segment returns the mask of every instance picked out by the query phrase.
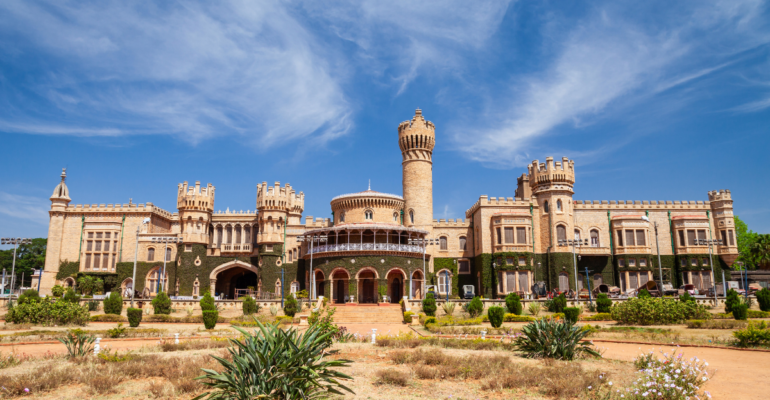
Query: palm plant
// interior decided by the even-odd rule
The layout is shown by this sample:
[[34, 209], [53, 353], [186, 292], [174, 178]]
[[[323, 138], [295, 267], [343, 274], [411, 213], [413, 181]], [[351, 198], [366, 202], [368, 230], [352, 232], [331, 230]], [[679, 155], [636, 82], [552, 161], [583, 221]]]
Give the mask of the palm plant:
[[754, 263], [759, 266], [770, 263], [770, 234], [760, 234], [750, 248], [750, 255]]
[[325, 398], [332, 394], [343, 395], [342, 391], [353, 392], [339, 381], [353, 378], [336, 370], [336, 368], [349, 366], [352, 362], [344, 359], [330, 360], [326, 357], [335, 354], [337, 350], [328, 350], [330, 332], [325, 333], [314, 325], [301, 334], [295, 329], [281, 330], [275, 325], [263, 325], [255, 318], [258, 328], [253, 335], [242, 329], [235, 327], [243, 336], [241, 340], [230, 339], [232, 346], [228, 349], [233, 361], [213, 356], [223, 367], [222, 372], [202, 368], [205, 375], [197, 377], [213, 391], [200, 395], [194, 399], [225, 400], [268, 399], [314, 399]]
[[453, 302], [447, 302], [443, 303], [442, 308], [446, 315], [452, 316], [456, 306], [457, 305]]
[[530, 314], [534, 316], [538, 316], [541, 310], [541, 307], [539, 303], [535, 302], [531, 302], [528, 306], [528, 310]]
[[586, 356], [602, 357], [592, 346], [592, 343], [584, 340], [585, 336], [590, 332], [568, 322], [559, 322], [555, 319], [547, 318], [532, 322], [522, 328], [523, 335], [518, 337], [514, 342], [514, 346], [528, 357], [533, 358], [550, 358], [562, 360], [572, 360], [577, 357]]
[[87, 335], [81, 332], [70, 332], [63, 338], [58, 338], [59, 341], [65, 345], [68, 351], [68, 355], [71, 357], [83, 357], [93, 351], [93, 344], [96, 338], [92, 335]]

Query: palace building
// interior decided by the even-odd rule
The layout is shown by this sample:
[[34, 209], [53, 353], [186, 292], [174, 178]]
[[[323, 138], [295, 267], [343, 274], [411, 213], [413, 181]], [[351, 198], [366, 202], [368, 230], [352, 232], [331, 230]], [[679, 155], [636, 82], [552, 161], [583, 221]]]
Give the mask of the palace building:
[[[149, 203], [72, 205], [64, 170], [52, 196], [46, 260], [41, 291], [48, 294], [55, 284], [73, 286], [81, 275], [102, 277], [106, 292], [134, 287], [145, 296], [154, 296], [162, 286], [173, 296], [200, 296], [205, 290], [228, 300], [253, 292], [276, 297], [303, 290], [330, 298], [334, 303], [398, 302], [402, 297], [421, 298], [431, 284], [440, 295], [459, 296], [464, 286], [473, 286], [475, 294], [494, 299], [512, 292], [531, 294], [535, 282], [544, 281], [548, 289], [566, 290], [602, 284], [620, 287], [623, 292], [633, 291], [663, 273], [663, 280], [674, 285], [693, 284], [704, 291], [723, 279], [723, 269], [731, 266], [738, 255], [730, 190], [709, 191], [705, 200], [687, 201], [575, 200], [575, 162], [566, 158], [532, 162], [518, 180], [512, 197], [480, 196], [461, 219], [433, 219], [432, 154], [436, 139], [436, 127], [417, 110], [413, 118], [398, 125], [398, 145], [402, 154], [403, 194], [387, 194], [370, 190], [337, 196], [330, 201], [332, 219], [303, 218], [305, 195], [286, 184], [256, 183], [255, 211], [215, 211], [215, 186], [184, 182], [177, 186], [177, 212], [169, 212]], [[722, 243], [710, 249], [703, 239], [720, 239]], [[136, 260], [136, 284], [131, 278]]]

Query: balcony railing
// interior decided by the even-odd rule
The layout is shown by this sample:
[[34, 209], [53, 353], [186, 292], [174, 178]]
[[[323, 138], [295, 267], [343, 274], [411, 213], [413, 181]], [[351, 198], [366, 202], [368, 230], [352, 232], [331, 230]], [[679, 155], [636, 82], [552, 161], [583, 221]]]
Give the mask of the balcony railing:
[[506, 245], [495, 245], [494, 248], [495, 252], [531, 252], [532, 250], [531, 246], [522, 244], [520, 245], [513, 245], [510, 244]]
[[251, 244], [222, 244], [221, 247], [221, 251], [224, 252], [245, 252], [250, 253], [252, 252], [252, 248]]
[[610, 255], [610, 249], [611, 248], [607, 247], [580, 246], [582, 247], [578, 247], [576, 253], [583, 255]]
[[423, 253], [423, 246], [414, 245], [379, 243], [357, 243], [346, 243], [344, 244], [338, 244], [318, 245], [313, 247], [311, 253], [335, 252], [354, 251], [387, 251], [402, 252]]
[[615, 250], [615, 254], [651, 254], [651, 246], [625, 246], [621, 247], [617, 247]]

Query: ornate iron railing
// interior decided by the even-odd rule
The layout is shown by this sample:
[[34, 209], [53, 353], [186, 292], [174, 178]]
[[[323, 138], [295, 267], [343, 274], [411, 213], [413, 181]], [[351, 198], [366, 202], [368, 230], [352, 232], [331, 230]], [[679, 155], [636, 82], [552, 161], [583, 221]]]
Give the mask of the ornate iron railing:
[[343, 244], [339, 244], [317, 245], [313, 247], [311, 253], [335, 252], [354, 251], [387, 251], [402, 252], [423, 253], [423, 247], [415, 245], [380, 243], [345, 243]]

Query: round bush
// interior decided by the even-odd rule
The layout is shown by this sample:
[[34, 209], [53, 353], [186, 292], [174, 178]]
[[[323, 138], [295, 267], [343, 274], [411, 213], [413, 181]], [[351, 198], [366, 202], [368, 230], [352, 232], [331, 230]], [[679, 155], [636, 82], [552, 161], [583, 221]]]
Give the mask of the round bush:
[[59, 285], [54, 285], [52, 289], [52, 295], [55, 297], [61, 297], [64, 293], [65, 291], [63, 286]]
[[433, 324], [437, 323], [437, 319], [435, 317], [431, 316], [430, 316], [426, 318], [424, 324], [426, 326], [429, 324]]
[[581, 309], [577, 307], [567, 307], [565, 308], [564, 309], [564, 317], [565, 321], [574, 324], [577, 322], [581, 311]]
[[488, 317], [491, 325], [495, 328], [499, 328], [502, 324], [505, 315], [505, 311], [502, 307], [494, 306], [488, 309]]
[[422, 300], [422, 308], [424, 313], [429, 316], [435, 316], [437, 308], [435, 300], [434, 293], [429, 291], [426, 295], [425, 299]]
[[154, 314], [159, 315], [169, 315], [171, 312], [171, 301], [168, 296], [164, 291], [161, 291], [152, 301], [151, 303], [154, 308]]
[[127, 311], [127, 315], [129, 322], [130, 327], [138, 327], [142, 319], [142, 310], [138, 308], [128, 308]]
[[297, 309], [297, 301], [294, 296], [290, 294], [286, 299], [284, 307], [284, 314], [287, 316], [294, 317], [298, 310]]
[[520, 298], [516, 293], [511, 293], [506, 296], [505, 303], [506, 301], [506, 307], [509, 313], [518, 315], [522, 315], [523, 308], [521, 303]]
[[403, 313], [403, 317], [404, 323], [409, 324], [411, 323], [412, 319], [412, 315], [414, 315], [414, 313], [410, 311], [407, 311]]
[[733, 311], [733, 307], [741, 302], [738, 292], [733, 289], [729, 289], [726, 296], [725, 305], [725, 313], [729, 313]]
[[210, 310], [207, 310], [203, 311], [203, 319], [204, 325], [207, 330], [213, 329], [216, 325], [218, 318], [218, 312], [214, 310], [214, 311]]
[[121, 296], [118, 292], [111, 292], [110, 296], [104, 299], [103, 306], [104, 304], [104, 310], [105, 314], [111, 314], [120, 315], [122, 312], [123, 304], [123, 300]]
[[30, 289], [25, 291], [18, 297], [17, 304], [27, 304], [31, 302], [36, 302], [40, 300], [40, 297], [37, 291], [32, 289]]
[[756, 293], [756, 295], [759, 305], [761, 311], [770, 311], [770, 289], [764, 288]]
[[747, 320], [748, 314], [748, 306], [745, 304], [737, 304], [732, 306], [732, 313], [735, 320]]
[[694, 302], [682, 302], [673, 299], [653, 298], [635, 298], [615, 305], [611, 310], [612, 318], [622, 324], [633, 325], [659, 325], [680, 324], [689, 319], [710, 319], [711, 315], [703, 305], [699, 305]]
[[467, 312], [469, 313], [471, 318], [475, 318], [482, 314], [484, 307], [483, 303], [479, 297], [474, 297], [469, 304], [467, 308]]
[[214, 299], [207, 290], [201, 299], [199, 303], [202, 310], [205, 311], [215, 311], [217, 310], [216, 305]]
[[564, 293], [563, 293], [558, 296], [554, 298], [550, 308], [549, 307], [549, 311], [556, 313], [563, 313], [564, 308], [567, 306], [567, 302], [566, 297]]
[[597, 313], [609, 313], [612, 305], [612, 300], [608, 296], [608, 295], [604, 293], [600, 293], [597, 297], [596, 303], [597, 307]]
[[243, 314], [246, 315], [250, 315], [254, 314], [258, 312], [256, 300], [250, 296], [246, 296], [244, 297], [243, 298]]
[[72, 288], [68, 288], [70, 289], [67, 289], [63, 297], [63, 300], [66, 301], [73, 303], [79, 303], [81, 296], [79, 296]]

